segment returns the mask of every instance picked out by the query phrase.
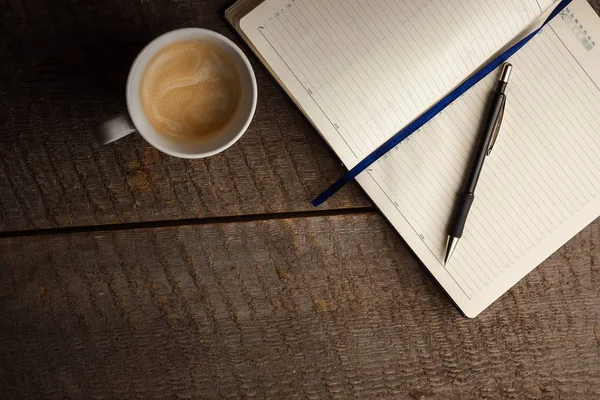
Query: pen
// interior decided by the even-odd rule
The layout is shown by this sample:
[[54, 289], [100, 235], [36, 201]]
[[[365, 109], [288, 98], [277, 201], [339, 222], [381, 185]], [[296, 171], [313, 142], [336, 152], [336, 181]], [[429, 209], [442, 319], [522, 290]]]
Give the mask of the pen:
[[506, 101], [505, 89], [508, 83], [512, 68], [512, 64], [504, 63], [500, 77], [493, 95], [491, 105], [472, 160], [467, 176], [456, 204], [453, 216], [449, 226], [448, 236], [446, 248], [446, 254], [444, 264], [448, 263], [462, 235], [469, 211], [474, 200], [474, 193], [485, 159], [491, 152], [497, 138], [504, 112]]

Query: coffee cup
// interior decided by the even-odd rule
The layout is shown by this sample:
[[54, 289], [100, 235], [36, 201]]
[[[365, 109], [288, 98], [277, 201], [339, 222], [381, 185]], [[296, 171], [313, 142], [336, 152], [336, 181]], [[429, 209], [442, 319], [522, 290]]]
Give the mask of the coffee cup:
[[[255, 75], [247, 58], [238, 46], [221, 34], [201, 28], [184, 28], [165, 33], [152, 41], [141, 51], [133, 63], [129, 73], [126, 85], [127, 113], [120, 114], [99, 125], [97, 131], [98, 141], [103, 144], [110, 143], [132, 133], [137, 132], [151, 145], [164, 153], [181, 158], [201, 158], [210, 156], [223, 151], [235, 143], [247, 129], [254, 115], [257, 99], [257, 87]], [[220, 70], [230, 68], [234, 70], [239, 88], [230, 92], [238, 94], [236, 99], [227, 98], [230, 103], [223, 108], [214, 108], [212, 99], [197, 97], [206, 92], [219, 91], [219, 86], [202, 86], [197, 90], [182, 94], [176, 91], [181, 89], [181, 79], [168, 86], [176, 88], [167, 94], [159, 93], [161, 102], [166, 95], [166, 101], [170, 102], [171, 108], [159, 107], [158, 112], [176, 112], [180, 104], [187, 105], [197, 99], [201, 102], [188, 110], [184, 117], [194, 117], [194, 113], [198, 113], [198, 119], [210, 117], [210, 113], [228, 112], [226, 120], [217, 130], [209, 135], [202, 135], [196, 140], [183, 140], [179, 137], [166, 134], [148, 111], [150, 109], [154, 110], [154, 104], [148, 105], [148, 101], [156, 101], [157, 96], [146, 96], [143, 91], [148, 67], [164, 52], [179, 44], [183, 42], [184, 61], [188, 62], [188, 53], [197, 52], [201, 58], [205, 48], [213, 49], [210, 53], [216, 56], [215, 62], [201, 71], [197, 67], [183, 66], [191, 70], [196, 67], [185, 79], [192, 80], [192, 84], [196, 84], [214, 72], [221, 75]], [[179, 129], [177, 114], [171, 114], [166, 122], [174, 124], [173, 130]], [[186, 49], [186, 43], [196, 43], [200, 45], [199, 49]], [[218, 93], [210, 93], [216, 99], [226, 98]], [[211, 110], [203, 110], [206, 105]], [[230, 104], [235, 99], [235, 105]], [[230, 79], [227, 84], [234, 82]]]

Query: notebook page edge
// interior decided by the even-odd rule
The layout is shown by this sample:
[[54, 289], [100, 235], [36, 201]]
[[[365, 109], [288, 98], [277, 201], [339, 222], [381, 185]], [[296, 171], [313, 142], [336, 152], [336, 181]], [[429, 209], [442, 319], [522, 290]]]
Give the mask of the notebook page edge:
[[225, 15], [226, 19], [235, 27], [241, 18], [251, 12], [255, 8], [265, 0], [238, 0], [225, 10]]

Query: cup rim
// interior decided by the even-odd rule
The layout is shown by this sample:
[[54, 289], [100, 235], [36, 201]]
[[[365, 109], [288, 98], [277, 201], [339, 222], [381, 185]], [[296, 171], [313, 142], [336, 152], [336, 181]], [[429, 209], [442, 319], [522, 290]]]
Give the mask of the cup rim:
[[[208, 157], [222, 152], [230, 147], [237, 142], [246, 131], [250, 124], [254, 116], [257, 104], [257, 87], [256, 76], [248, 58], [242, 50], [235, 43], [225, 36], [217, 32], [203, 28], [191, 27], [189, 28], [182, 28], [169, 31], [158, 36], [146, 45], [137, 55], [129, 71], [126, 86], [126, 100], [128, 112], [137, 132], [151, 145], [162, 152], [180, 158], [195, 159]], [[251, 80], [252, 94], [250, 110], [241, 128], [237, 134], [224, 144], [217, 148], [209, 151], [194, 153], [182, 153], [166, 147], [159, 143], [151, 136], [139, 129], [138, 125], [140, 121], [136, 122], [139, 118], [147, 118], [142, 111], [142, 116], [134, 116], [131, 110], [133, 107], [133, 90], [139, 90], [139, 88], [132, 88], [132, 82], [135, 75], [141, 67], [145, 67], [145, 65], [141, 65], [143, 56], [149, 51], [155, 50], [156, 43], [169, 37], [182, 35], [187, 33], [197, 33], [205, 36], [211, 36], [223, 42], [237, 54], [238, 54], [249, 74]], [[171, 42], [161, 47], [156, 49], [156, 52], [175, 42]]]

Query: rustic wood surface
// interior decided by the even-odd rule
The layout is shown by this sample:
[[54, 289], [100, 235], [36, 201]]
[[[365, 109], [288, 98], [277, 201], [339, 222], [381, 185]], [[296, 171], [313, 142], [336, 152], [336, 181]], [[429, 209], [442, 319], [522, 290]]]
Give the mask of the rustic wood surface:
[[[124, 109], [124, 85], [128, 66], [142, 46], [159, 34], [183, 26], [201, 26], [221, 32], [245, 48], [221, 15], [232, 0], [56, 0], [0, 0], [0, 399], [226, 398], [560, 399], [599, 399], [600, 391], [600, 220], [590, 225], [473, 321], [463, 318], [388, 224], [373, 209], [355, 184], [347, 187], [316, 213], [308, 201], [344, 171], [337, 159], [248, 50], [259, 84], [259, 104], [253, 124], [240, 142], [223, 154], [206, 160], [182, 161], [157, 152], [135, 135], [105, 147], [94, 144], [92, 130], [98, 122]], [[600, 11], [600, 0], [592, 0], [595, 9]]]
[[[0, 226], [3, 231], [59, 227], [312, 210], [311, 200], [344, 172], [340, 162], [224, 19], [224, 10], [232, 1], [155, 0], [141, 1], [100, 0], [76, 1], [9, 0], [0, 4], [0, 53], [3, 57], [0, 72]], [[258, 79], [259, 99], [255, 118], [250, 128], [240, 141], [226, 152], [206, 160], [181, 160], [163, 154], [152, 148], [137, 134], [106, 146], [99, 146], [94, 141], [93, 131], [96, 124], [125, 109], [124, 89], [128, 69], [137, 53], [153, 38], [166, 31], [187, 26], [207, 27], [224, 34], [242, 46], [250, 58]], [[370, 206], [355, 184], [326, 204], [325, 209]]]
[[463, 319], [378, 213], [368, 212], [354, 215], [273, 220], [3, 239], [0, 244], [0, 397], [63, 398], [175, 398], [204, 397], [304, 398], [509, 399], [600, 399], [600, 221], [592, 224], [475, 320]]

